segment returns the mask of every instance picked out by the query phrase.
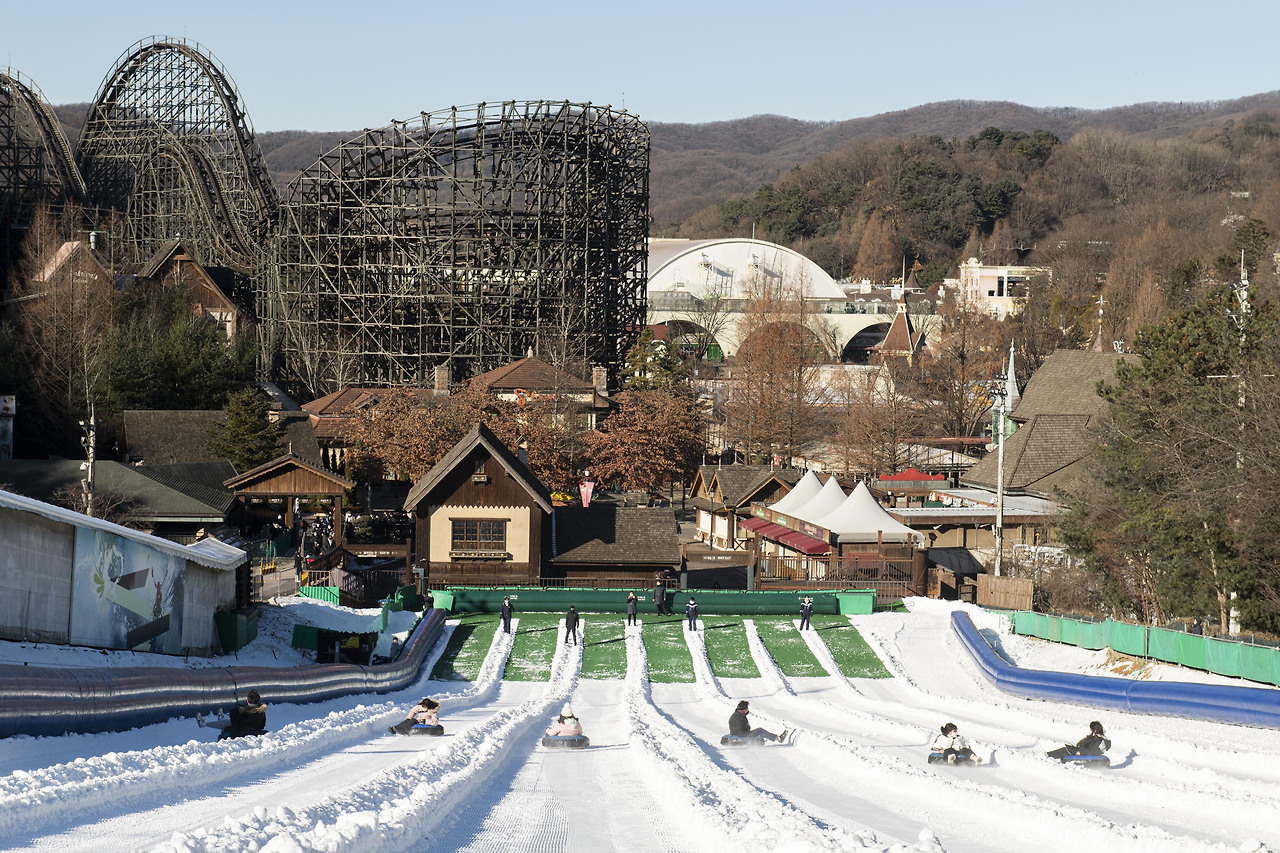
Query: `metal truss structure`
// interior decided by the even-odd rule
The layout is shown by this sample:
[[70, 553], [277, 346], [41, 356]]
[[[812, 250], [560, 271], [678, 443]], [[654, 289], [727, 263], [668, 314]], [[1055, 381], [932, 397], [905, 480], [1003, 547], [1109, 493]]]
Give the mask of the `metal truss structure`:
[[434, 112], [367, 132], [329, 152], [289, 186], [278, 250], [278, 277], [257, 301], [267, 308], [268, 333], [295, 373], [291, 378], [313, 391], [322, 365], [341, 366], [333, 384], [428, 384], [435, 365], [446, 365], [455, 381], [521, 357], [531, 349], [543, 354], [550, 336], [565, 342], [575, 359], [616, 370], [643, 323], [647, 257], [649, 137], [647, 126], [633, 115], [587, 104], [514, 101]]
[[81, 132], [76, 161], [53, 114], [34, 87], [11, 72], [0, 75], [0, 240], [43, 197], [57, 203], [75, 200], [95, 223], [117, 210], [127, 234], [110, 234], [141, 261], [178, 238], [202, 265], [234, 270], [257, 320], [264, 372], [301, 393], [352, 385], [427, 385], [442, 364], [456, 381], [522, 357], [530, 349], [547, 358], [607, 367], [614, 376], [646, 318], [649, 128], [634, 115], [588, 104], [536, 101], [457, 107], [368, 131], [324, 155], [290, 185], [287, 204], [280, 205], [237, 89], [220, 63], [195, 42], [157, 37], [139, 42], [121, 55], [100, 86]]
[[225, 266], [249, 275], [260, 270], [278, 211], [278, 201], [239, 94], [225, 69], [201, 45], [183, 40], [156, 38], [140, 41], [123, 54], [106, 77], [87, 115], [79, 143], [79, 165], [89, 196], [96, 204], [125, 212], [133, 242], [142, 258], [149, 255], [176, 237], [206, 266]]
[[56, 117], [37, 86], [12, 69], [0, 70], [0, 290], [9, 271], [17, 261], [17, 235], [29, 227], [35, 207], [42, 201], [56, 207], [85, 196], [85, 185], [73, 160], [71, 148]]

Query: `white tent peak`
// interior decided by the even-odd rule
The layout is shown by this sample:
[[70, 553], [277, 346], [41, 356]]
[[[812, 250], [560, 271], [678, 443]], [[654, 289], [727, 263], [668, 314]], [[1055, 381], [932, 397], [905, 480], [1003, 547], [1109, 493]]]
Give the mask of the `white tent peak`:
[[807, 519], [836, 535], [839, 542], [900, 542], [915, 541], [922, 538], [922, 534], [896, 520], [884, 509], [870, 492], [865, 483], [860, 481], [841, 504], [820, 518]]
[[846, 494], [839, 485], [836, 477], [831, 475], [818, 494], [801, 506], [796, 507], [787, 515], [809, 522], [813, 522], [818, 518], [826, 515], [846, 500]]
[[809, 469], [787, 494], [769, 506], [772, 510], [786, 514], [798, 509], [818, 494], [822, 488], [822, 484], [813, 471]]

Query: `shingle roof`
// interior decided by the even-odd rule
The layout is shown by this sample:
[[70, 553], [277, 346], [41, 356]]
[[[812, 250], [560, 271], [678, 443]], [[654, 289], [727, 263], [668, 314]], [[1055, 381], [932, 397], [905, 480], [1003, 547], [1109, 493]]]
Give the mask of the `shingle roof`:
[[[352, 387], [343, 389], [301, 405], [303, 410], [313, 415], [321, 417], [336, 417], [349, 408], [356, 408], [373, 404], [386, 395], [401, 388]], [[422, 402], [428, 402], [436, 398], [433, 389], [416, 387], [402, 390], [409, 390]]]
[[1116, 367], [1122, 361], [1135, 361], [1137, 356], [1111, 353], [1100, 353], [1072, 350], [1056, 350], [1032, 376], [1022, 394], [1022, 398], [1011, 415], [1014, 420], [1025, 423], [1037, 414], [1101, 415], [1105, 410], [1106, 404], [1095, 392], [1099, 380], [1114, 384]]
[[771, 468], [767, 466], [741, 465], [731, 465], [713, 469], [715, 481], [718, 485], [724, 504], [736, 507], [749, 503], [756, 493], [771, 479], [775, 479], [791, 487], [798, 481], [804, 472], [797, 469]]
[[206, 461], [215, 458], [209, 448], [209, 433], [214, 424], [225, 424], [226, 416], [222, 410], [158, 411], [134, 411], [123, 412], [122, 452], [126, 461], [143, 461], [149, 464], [165, 464]]
[[215, 508], [219, 508], [224, 515], [235, 501], [235, 492], [222, 485], [226, 480], [235, 476], [234, 466], [225, 459], [202, 462], [136, 466], [132, 470], [146, 477]]
[[[1053, 498], [1058, 487], [1068, 491], [1075, 485], [1080, 472], [1071, 467], [1088, 453], [1093, 441], [1090, 428], [1093, 419], [1086, 415], [1037, 415], [1006, 439], [1004, 485], [1006, 491], [1031, 493]], [[999, 455], [993, 451], [961, 477], [963, 484], [996, 489]]]
[[444, 456], [430, 471], [415, 484], [406, 497], [403, 506], [406, 511], [413, 511], [417, 505], [476, 446], [483, 445], [489, 452], [529, 493], [546, 513], [551, 513], [553, 509], [549, 490], [535, 477], [526, 464], [518, 459], [481, 421]]
[[518, 389], [533, 391], [574, 391], [586, 393], [594, 390], [593, 384], [577, 378], [535, 357], [527, 357], [478, 375], [470, 381], [488, 391], [512, 391]]
[[287, 469], [291, 467], [306, 469], [320, 477], [346, 489], [355, 488], [355, 482], [291, 454], [285, 454], [229, 479], [224, 482], [225, 486], [233, 489], [270, 474], [274, 471]]
[[[146, 521], [191, 520], [219, 523], [225, 519], [225, 504], [219, 499], [212, 504], [142, 474], [134, 467], [111, 461], [100, 461], [95, 464], [95, 487], [101, 493], [116, 493], [133, 501], [133, 514]], [[80, 489], [80, 481], [86, 477], [79, 460], [16, 460], [0, 462], [0, 483], [11, 491], [40, 501], [51, 502], [57, 492], [64, 488]]]
[[636, 564], [677, 566], [681, 559], [678, 531], [673, 509], [669, 507], [626, 507], [613, 504], [598, 503], [588, 507], [562, 507], [555, 510], [554, 521], [558, 553], [553, 558], [553, 563], [608, 563], [623, 567]]

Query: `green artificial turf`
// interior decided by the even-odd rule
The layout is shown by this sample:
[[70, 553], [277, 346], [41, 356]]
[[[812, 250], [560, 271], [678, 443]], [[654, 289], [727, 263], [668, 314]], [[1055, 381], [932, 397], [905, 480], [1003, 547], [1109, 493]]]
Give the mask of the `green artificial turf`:
[[625, 617], [615, 614], [588, 614], [583, 616], [584, 628], [584, 644], [581, 677], [592, 679], [625, 679], [627, 661], [626, 646], [624, 633]]
[[812, 618], [811, 624], [828, 648], [845, 677], [873, 678], [892, 677], [878, 657], [845, 616], [818, 616]]
[[430, 679], [445, 681], [475, 681], [492, 643], [494, 634], [499, 624], [497, 615], [484, 613], [463, 615], [459, 624], [455, 626], [447, 646], [432, 671]]
[[792, 622], [792, 617], [754, 617], [754, 622], [762, 642], [784, 675], [788, 677], [811, 677], [829, 675], [818, 661]]
[[642, 635], [648, 663], [650, 682], [669, 683], [695, 682], [692, 658], [683, 635], [684, 617], [647, 614], [641, 617]]
[[715, 675], [722, 678], [758, 678], [760, 673], [751, 656], [742, 617], [722, 615], [703, 617], [705, 643], [710, 666]]
[[550, 677], [551, 664], [555, 654], [558, 625], [564, 616], [558, 613], [523, 613], [519, 616], [512, 648], [504, 674], [505, 679], [515, 681], [544, 681]]

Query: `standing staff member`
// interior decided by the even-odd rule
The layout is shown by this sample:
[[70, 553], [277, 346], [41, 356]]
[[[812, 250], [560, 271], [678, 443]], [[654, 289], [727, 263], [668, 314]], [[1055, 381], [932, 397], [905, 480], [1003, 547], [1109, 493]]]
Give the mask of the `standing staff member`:
[[688, 631], [696, 631], [697, 627], [696, 624], [698, 616], [698, 607], [693, 598], [690, 598], [686, 608], [686, 616], [688, 620]]
[[627, 625], [637, 625], [637, 620], [638, 600], [634, 592], [629, 592], [626, 602]]
[[504, 597], [500, 610], [503, 628], [503, 633], [511, 634], [511, 620], [513, 609], [510, 603], [509, 597]]
[[566, 633], [565, 644], [569, 644], [571, 639], [574, 645], [578, 645], [577, 631], [579, 620], [579, 616], [574, 606], [571, 605], [565, 619]]
[[811, 629], [810, 620], [813, 610], [812, 598], [809, 596], [805, 596], [801, 604], [800, 611], [801, 620], [800, 623], [800, 630]]
[[657, 615], [669, 615], [670, 611], [668, 611], [666, 601], [666, 589], [664, 583], [660, 577], [656, 583], [653, 592], [653, 599], [655, 606]]

